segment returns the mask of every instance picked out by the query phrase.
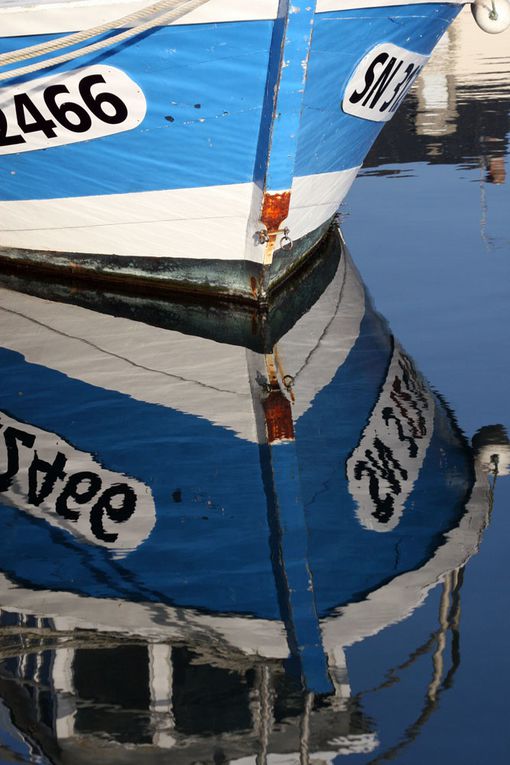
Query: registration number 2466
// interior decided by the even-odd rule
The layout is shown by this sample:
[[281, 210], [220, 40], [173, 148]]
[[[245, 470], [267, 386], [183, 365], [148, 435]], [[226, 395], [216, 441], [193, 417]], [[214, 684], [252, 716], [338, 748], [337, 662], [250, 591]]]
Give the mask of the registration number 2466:
[[146, 101], [141, 89], [122, 71], [113, 67], [99, 65], [61, 74], [41, 78], [24, 85], [0, 89], [0, 155], [41, 149], [95, 138], [132, 129], [140, 124], [146, 114]]

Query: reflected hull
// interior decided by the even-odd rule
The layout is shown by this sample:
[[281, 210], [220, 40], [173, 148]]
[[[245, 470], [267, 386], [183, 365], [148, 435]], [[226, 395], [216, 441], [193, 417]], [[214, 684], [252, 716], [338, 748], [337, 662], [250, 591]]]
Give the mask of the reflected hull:
[[[444, 582], [434, 667], [458, 621], [463, 566], [476, 550], [490, 511], [491, 495], [486, 469], [467, 444], [446, 405], [431, 390], [375, 310], [337, 230], [314, 265], [295, 287], [263, 310], [170, 301], [120, 292], [101, 292], [14, 275], [0, 277], [0, 363], [2, 370], [0, 417], [0, 630], [4, 635], [0, 693], [9, 709], [24, 712], [10, 721], [0, 704], [0, 719], [14, 739], [27, 731], [54, 763], [83, 762], [98, 758], [139, 763], [206, 761], [212, 749], [230, 763], [283, 758], [296, 761], [305, 749], [310, 762], [333, 763], [340, 754], [369, 753], [378, 745], [377, 724], [364, 711], [360, 694], [351, 696], [345, 648], [408, 616], [440, 581]], [[410, 664], [430, 648], [430, 639], [410, 657]]]
[[[281, 651], [287, 609], [307, 615], [310, 594], [307, 570], [313, 577], [313, 612], [321, 621], [413, 570], [422, 568], [462, 519], [474, 479], [471, 455], [440, 401], [434, 396], [371, 305], [352, 262], [335, 235], [323, 271], [331, 270], [331, 281], [289, 330], [254, 340], [258, 325], [250, 319], [251, 347], [241, 341], [240, 318], [229, 338], [225, 323], [218, 321], [219, 334], [206, 337], [155, 327], [130, 319], [113, 317], [71, 304], [56, 305], [37, 297], [2, 290], [2, 432], [6, 450], [12, 442], [19, 452], [18, 466], [9, 463], [3, 477], [2, 540], [3, 572], [12, 583], [3, 594], [3, 606], [27, 588], [27, 602], [35, 603], [29, 589], [46, 591], [45, 600], [69, 612], [114, 628], [109, 602], [125, 604], [115, 610], [119, 629], [159, 630], [152, 622], [154, 606], [163, 607], [171, 622], [183, 608], [192, 615], [186, 622], [220, 624], [224, 614], [235, 616], [242, 634], [251, 630], [260, 651]], [[459, 565], [460, 548], [452, 544], [451, 568]], [[266, 629], [267, 647], [256, 625], [272, 625]], [[315, 642], [309, 632], [303, 641]]]

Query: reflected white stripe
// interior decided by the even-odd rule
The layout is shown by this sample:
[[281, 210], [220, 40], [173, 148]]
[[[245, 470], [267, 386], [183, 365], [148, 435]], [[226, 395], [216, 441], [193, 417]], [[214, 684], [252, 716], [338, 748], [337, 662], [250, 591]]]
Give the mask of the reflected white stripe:
[[[41, 365], [101, 389], [117, 391], [137, 400], [170, 408], [199, 417], [233, 432], [242, 439], [253, 442], [258, 441], [245, 348], [190, 335], [92, 311], [82, 307], [53, 302], [1, 288], [0, 293], [0, 345], [23, 355], [27, 362]], [[357, 338], [365, 306], [362, 283], [346, 252], [333, 280], [314, 305], [279, 342], [278, 349], [286, 372], [296, 377], [294, 421], [307, 411], [318, 392], [327, 386], [348, 355]]]
[[140, 322], [113, 317], [75, 306], [56, 303], [0, 288], [0, 345], [21, 354], [28, 362], [56, 370], [71, 378], [80, 380], [99, 389], [116, 391], [141, 401], [189, 413], [231, 430], [244, 439], [253, 442], [257, 440], [250, 387], [246, 365], [246, 353], [244, 348], [146, 325]]
[[73, 593], [48, 590], [30, 590], [12, 582], [5, 575], [0, 573], [0, 608], [18, 613], [25, 613], [58, 620], [57, 629], [68, 631], [78, 628], [109, 631], [155, 639], [170, 640], [195, 640], [206, 632], [234, 647], [245, 654], [284, 659], [288, 656], [288, 645], [283, 623], [251, 617], [219, 616], [201, 613], [193, 609], [174, 608], [163, 604], [139, 603], [77, 595]]

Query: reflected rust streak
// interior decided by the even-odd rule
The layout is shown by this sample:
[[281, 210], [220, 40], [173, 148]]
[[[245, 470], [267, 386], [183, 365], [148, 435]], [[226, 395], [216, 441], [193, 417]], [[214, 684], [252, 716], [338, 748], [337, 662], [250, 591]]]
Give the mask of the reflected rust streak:
[[268, 442], [270, 444], [282, 440], [294, 440], [295, 436], [292, 415], [291, 404], [279, 388], [275, 390], [272, 390], [263, 402], [263, 406], [265, 417]]
[[275, 234], [280, 228], [283, 221], [288, 217], [290, 204], [291, 193], [289, 191], [275, 194], [264, 193], [261, 216], [261, 221], [266, 227], [269, 234]]

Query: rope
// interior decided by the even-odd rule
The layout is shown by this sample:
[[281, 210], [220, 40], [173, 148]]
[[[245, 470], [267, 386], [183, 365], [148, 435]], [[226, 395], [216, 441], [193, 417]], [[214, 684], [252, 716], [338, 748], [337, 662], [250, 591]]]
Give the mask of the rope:
[[180, 4], [183, 0], [160, 0], [160, 1], [124, 17], [92, 28], [47, 42], [0, 54], [0, 66], [6, 65], [49, 53], [71, 45], [77, 44], [85, 40], [102, 34], [114, 28], [122, 28], [130, 25], [137, 20], [146, 16], [162, 12], [167, 8], [172, 8]]
[[0, 67], [37, 57], [60, 50], [106, 33], [109, 31], [127, 26], [140, 19], [161, 12], [157, 16], [124, 31], [105, 39], [70, 52], [35, 63], [0, 73], [0, 81], [17, 77], [51, 67], [112, 46], [139, 35], [155, 27], [163, 25], [182, 17], [208, 2], [210, 0], [160, 0], [160, 1], [131, 14], [92, 28], [47, 42], [0, 55]]
[[495, 2], [495, 0], [491, 0], [492, 9], [491, 10], [489, 14], [489, 18], [492, 20], [497, 20], [498, 18], [498, 14]]

